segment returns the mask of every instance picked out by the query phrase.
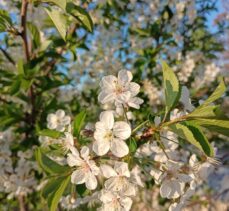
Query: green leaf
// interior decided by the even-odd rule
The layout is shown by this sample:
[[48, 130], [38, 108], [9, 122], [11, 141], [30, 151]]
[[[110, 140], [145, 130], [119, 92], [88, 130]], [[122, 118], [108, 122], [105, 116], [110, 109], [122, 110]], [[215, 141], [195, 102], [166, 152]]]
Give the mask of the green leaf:
[[67, 1], [65, 0], [42, 0], [43, 3], [49, 3], [54, 4], [58, 6], [63, 9], [67, 8], [66, 7], [66, 5]]
[[58, 9], [53, 9], [53, 8], [49, 10], [45, 8], [45, 10], [49, 16], [53, 23], [63, 39], [64, 40], [66, 40], [67, 30], [67, 20], [66, 18], [61, 11], [57, 10]]
[[86, 110], [82, 111], [78, 114], [75, 116], [73, 124], [74, 131], [74, 135], [78, 137], [79, 137], [80, 133], [81, 130], [85, 121], [86, 115], [86, 111], [84, 111]]
[[16, 95], [20, 90], [21, 84], [22, 80], [21, 82], [21, 77], [16, 77], [11, 86], [9, 91], [11, 95]]
[[213, 102], [219, 98], [225, 93], [226, 89], [225, 83], [224, 82], [222, 78], [220, 82], [220, 83], [215, 90], [205, 102], [196, 109], [204, 107], [208, 105]]
[[179, 123], [169, 126], [170, 129], [180, 137], [188, 141], [195, 146], [205, 153], [208, 156], [214, 156], [214, 152], [212, 147], [209, 143], [207, 139], [197, 124], [185, 122], [183, 123]]
[[51, 193], [56, 192], [59, 186], [59, 184], [61, 184], [66, 177], [67, 176], [60, 176], [62, 177], [54, 178], [50, 179], [43, 189], [42, 190], [41, 194], [44, 199], [48, 199], [47, 198]]
[[56, 211], [57, 207], [58, 204], [60, 199], [68, 185], [70, 181], [71, 176], [66, 177], [61, 183], [60, 182], [58, 188], [52, 193], [49, 195], [48, 199], [48, 203], [50, 210], [51, 211]]
[[41, 148], [37, 148], [35, 152], [35, 156], [37, 161], [39, 165], [46, 173], [51, 174], [65, 174], [70, 171], [70, 167], [66, 166], [62, 166], [49, 158], [42, 152]]
[[80, 22], [81, 22], [86, 29], [90, 32], [94, 31], [93, 30], [93, 23], [91, 18], [87, 11], [71, 2], [68, 2], [66, 6], [66, 12], [75, 18]]
[[176, 106], [176, 104], [178, 101], [180, 97], [180, 89], [179, 82], [175, 74], [171, 68], [164, 62], [162, 62], [163, 78], [164, 87], [165, 93], [166, 113], [167, 115], [169, 111]]
[[219, 105], [208, 105], [210, 106], [200, 107], [199, 107], [196, 109], [191, 113], [187, 115], [189, 119], [190, 118], [192, 119], [199, 118], [206, 118], [221, 119], [225, 119], [226, 117], [222, 111], [221, 110]]
[[19, 59], [17, 63], [18, 74], [20, 75], [24, 75], [24, 64], [22, 59]]
[[189, 122], [191, 122], [197, 124], [208, 129], [212, 132], [216, 132], [222, 134], [226, 136], [229, 136], [229, 120], [225, 120], [211, 119], [199, 118], [201, 119], [196, 119]]
[[133, 138], [131, 138], [127, 140], [128, 148], [129, 146], [129, 151], [132, 153], [136, 152], [137, 148], [137, 144], [135, 139]]
[[40, 37], [40, 33], [37, 27], [33, 23], [29, 22], [27, 22], [27, 27], [29, 30], [31, 34], [33, 42], [33, 45], [35, 49], [39, 47], [40, 47], [41, 41]]
[[0, 9], [0, 34], [1, 32], [5, 32], [7, 31], [11, 28], [13, 24], [12, 25], [12, 21], [7, 11]]
[[38, 131], [38, 135], [43, 136], [47, 136], [53, 138], [58, 138], [63, 134], [60, 132], [55, 130], [45, 129], [44, 130]]

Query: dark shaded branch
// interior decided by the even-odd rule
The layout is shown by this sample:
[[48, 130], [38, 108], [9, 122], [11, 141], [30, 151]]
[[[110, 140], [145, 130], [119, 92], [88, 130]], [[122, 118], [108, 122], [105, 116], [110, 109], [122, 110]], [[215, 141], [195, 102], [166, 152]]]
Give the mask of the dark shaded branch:
[[12, 58], [7, 51], [0, 46], [0, 49], [3, 54], [11, 64], [15, 65], [16, 64], [14, 60]]
[[30, 59], [29, 48], [27, 38], [26, 21], [27, 15], [28, 1], [26, 0], [22, 0], [21, 13], [21, 32], [20, 34], [23, 40], [23, 43], [26, 59], [28, 62]]

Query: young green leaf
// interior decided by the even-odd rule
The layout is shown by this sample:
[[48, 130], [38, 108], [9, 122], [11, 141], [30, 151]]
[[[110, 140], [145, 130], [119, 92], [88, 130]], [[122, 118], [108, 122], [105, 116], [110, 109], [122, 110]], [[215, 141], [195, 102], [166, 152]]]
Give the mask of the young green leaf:
[[82, 128], [85, 121], [86, 115], [86, 111], [81, 111], [79, 114], [78, 113], [74, 119], [73, 125], [74, 131], [74, 135], [78, 137], [80, 134], [80, 132]]
[[214, 156], [214, 152], [212, 147], [205, 136], [202, 132], [198, 125], [196, 124], [185, 122], [183, 123], [179, 123], [169, 126], [170, 129], [180, 137], [188, 141], [195, 146], [205, 153], [208, 156]]
[[20, 75], [24, 75], [24, 64], [22, 59], [19, 59], [17, 63], [18, 74]]
[[129, 149], [130, 152], [133, 153], [137, 150], [137, 144], [135, 139], [133, 138], [129, 138], [131, 139], [127, 140], [127, 142]]
[[196, 109], [192, 112], [189, 115], [188, 113], [188, 118], [194, 119], [197, 118], [207, 118], [220, 119], [224, 119], [226, 118], [222, 111], [221, 110], [219, 105], [209, 105], [205, 107], [200, 107]]
[[175, 107], [180, 97], [180, 89], [179, 82], [175, 74], [171, 68], [164, 62], [162, 62], [163, 78], [164, 87], [165, 93], [166, 113], [167, 115], [169, 111]]
[[67, 0], [40, 0], [44, 3], [49, 3], [54, 4], [58, 6], [64, 10], [65, 10], [66, 6]]
[[51, 178], [42, 190], [41, 193], [41, 194], [44, 199], [48, 199], [47, 198], [51, 193], [56, 192], [59, 186], [59, 184], [61, 184], [66, 177], [64, 176], [60, 176], [62, 177], [55, 178]]
[[35, 49], [39, 47], [40, 47], [41, 40], [40, 37], [40, 33], [37, 27], [37, 26], [30, 22], [27, 22], [27, 27], [29, 30], [31, 34], [33, 42], [33, 45]]
[[42, 129], [44, 130], [38, 131], [38, 135], [43, 136], [47, 136], [53, 138], [58, 138], [63, 134], [61, 132], [54, 130], [46, 129]]
[[12, 25], [12, 21], [7, 11], [0, 9], [0, 33], [3, 32], [5, 32], [11, 28], [13, 24]]
[[37, 148], [35, 152], [35, 156], [37, 161], [39, 165], [46, 173], [51, 174], [65, 174], [70, 171], [70, 167], [66, 166], [62, 166], [57, 163], [56, 162], [52, 160], [44, 154], [40, 148]]
[[225, 93], [226, 89], [225, 83], [224, 82], [222, 78], [220, 82], [220, 83], [215, 90], [205, 102], [196, 109], [204, 107], [208, 105], [213, 102], [219, 98]]
[[45, 8], [45, 10], [49, 16], [53, 23], [63, 39], [64, 40], [66, 39], [67, 31], [67, 20], [65, 16], [64, 16], [62, 12], [56, 9], [49, 9], [49, 10]]
[[222, 134], [226, 136], [229, 136], [229, 120], [210, 119], [200, 118], [199, 119], [195, 119], [195, 120], [189, 122], [192, 122], [208, 129], [211, 131], [216, 132]]
[[54, 192], [49, 195], [48, 200], [48, 205], [50, 209], [50, 211], [56, 211], [57, 207], [58, 204], [60, 199], [68, 185], [70, 181], [71, 176], [66, 177], [60, 184], [59, 182], [58, 188]]
[[10, 95], [15, 95], [20, 91], [21, 85], [21, 81], [22, 83], [21, 77], [16, 77], [13, 82], [11, 86], [9, 91], [10, 93]]
[[94, 31], [93, 30], [93, 23], [91, 18], [87, 11], [71, 2], [68, 2], [66, 6], [66, 12], [75, 18], [80, 22], [81, 22], [86, 29], [90, 32]]

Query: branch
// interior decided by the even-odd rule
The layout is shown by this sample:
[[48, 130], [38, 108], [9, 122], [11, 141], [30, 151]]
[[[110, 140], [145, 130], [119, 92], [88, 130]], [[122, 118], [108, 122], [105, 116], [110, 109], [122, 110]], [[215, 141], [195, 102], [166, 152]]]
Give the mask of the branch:
[[27, 208], [25, 203], [24, 196], [23, 195], [19, 195], [18, 198], [19, 205], [20, 209], [20, 211], [27, 211]]
[[22, 0], [21, 13], [21, 32], [20, 34], [23, 40], [23, 43], [26, 59], [28, 62], [30, 59], [29, 49], [28, 44], [27, 38], [26, 21], [27, 15], [28, 1], [26, 0]]
[[12, 58], [7, 51], [0, 46], [0, 49], [3, 54], [8, 60], [11, 64], [15, 65], [16, 64], [14, 60]]

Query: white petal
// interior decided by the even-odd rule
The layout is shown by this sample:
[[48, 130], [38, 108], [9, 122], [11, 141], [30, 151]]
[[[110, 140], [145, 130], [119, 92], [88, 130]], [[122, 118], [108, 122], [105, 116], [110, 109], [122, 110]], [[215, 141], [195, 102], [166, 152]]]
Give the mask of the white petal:
[[100, 87], [103, 89], [107, 89], [110, 90], [115, 89], [115, 83], [117, 83], [117, 78], [115, 76], [111, 75], [107, 76], [104, 76], [101, 81], [100, 83]]
[[120, 178], [118, 177], [113, 177], [109, 178], [109, 179], [105, 181], [104, 186], [107, 190], [116, 191], [114, 192], [122, 190], [123, 186], [124, 185], [120, 182]]
[[112, 111], [105, 111], [101, 113], [100, 116], [100, 121], [103, 122], [104, 125], [106, 129], [112, 129], [114, 125], [114, 116]]
[[100, 156], [104, 155], [109, 151], [110, 147], [110, 142], [106, 141], [95, 141], [93, 144], [93, 150], [96, 154]]
[[101, 191], [101, 195], [99, 199], [104, 203], [108, 203], [111, 202], [114, 197], [114, 195], [111, 191], [103, 190]]
[[65, 141], [71, 145], [73, 146], [74, 145], [74, 141], [73, 137], [71, 133], [65, 132]]
[[113, 139], [110, 144], [110, 149], [113, 155], [115, 155], [117, 157], [123, 157], [129, 153], [129, 149], [127, 145], [123, 140], [117, 139]]
[[138, 109], [139, 109], [141, 104], [144, 102], [141, 98], [135, 97], [133, 98], [132, 98], [128, 101], [128, 105], [133, 108]]
[[131, 97], [132, 95], [133, 97], [137, 95], [139, 93], [140, 89], [140, 85], [134, 82], [131, 82], [129, 85], [129, 89], [131, 93]]
[[171, 204], [169, 208], [169, 211], [181, 211], [182, 209], [182, 203], [179, 203], [179, 205], [176, 201], [175, 203]]
[[183, 194], [184, 186], [185, 188], [185, 183], [180, 183], [179, 181], [175, 180], [167, 180], [163, 182], [160, 189], [160, 193], [162, 197], [165, 197], [169, 199], [174, 199], [180, 197], [181, 194]]
[[103, 91], [99, 93], [98, 97], [98, 101], [102, 103], [103, 104], [110, 103], [110, 102], [112, 103], [113, 102], [115, 98], [115, 93], [113, 92], [107, 91]]
[[182, 182], [187, 183], [192, 181], [193, 178], [191, 176], [184, 174], [178, 174], [177, 177], [181, 183]]
[[83, 146], [80, 152], [81, 156], [84, 160], [88, 160], [89, 158], [89, 148], [87, 146]]
[[96, 122], [95, 127], [96, 131], [94, 132], [104, 132], [104, 134], [107, 130], [105, 126], [104, 122], [98, 121], [100, 122]]
[[88, 162], [92, 173], [95, 175], [99, 175], [100, 171], [99, 167], [97, 167], [95, 161], [93, 160], [91, 160]]
[[151, 168], [150, 174], [156, 181], [160, 181], [161, 175], [162, 177], [162, 172], [160, 170], [153, 168], [152, 170]]
[[72, 167], [73, 166], [81, 166], [83, 164], [83, 160], [78, 156], [70, 153], [70, 154], [67, 155], [67, 161], [68, 165]]
[[127, 184], [125, 188], [122, 192], [122, 195], [129, 196], [135, 196], [136, 194], [136, 189], [134, 185], [130, 183], [128, 185]]
[[119, 122], [115, 122], [113, 129], [113, 133], [115, 136], [116, 137], [121, 138], [119, 139], [125, 140], [130, 137], [131, 133], [131, 129], [129, 124], [123, 121], [117, 121]]
[[55, 122], [48, 122], [47, 127], [47, 128], [52, 129], [56, 129], [57, 127], [57, 123]]
[[61, 120], [61, 124], [66, 125], [70, 124], [71, 120], [70, 116], [66, 116], [62, 118], [64, 119]]
[[132, 203], [132, 199], [128, 197], [124, 197], [120, 199], [120, 203], [122, 207], [123, 207], [125, 211], [129, 211], [131, 209]]
[[118, 174], [119, 175], [127, 177], [130, 177], [130, 172], [128, 166], [128, 164], [124, 162], [115, 162], [114, 167], [114, 169]]
[[118, 77], [118, 83], [123, 85], [127, 85], [125, 84], [131, 81], [133, 77], [131, 72], [126, 70], [121, 70], [120, 72], [119, 70]]
[[102, 173], [104, 177], [109, 178], [115, 176], [117, 176], [117, 174], [114, 169], [110, 166], [105, 164], [102, 164], [100, 167]]
[[90, 190], [94, 190], [97, 186], [97, 182], [98, 184], [96, 177], [91, 173], [87, 175], [85, 183], [87, 188]]
[[123, 93], [118, 95], [116, 98], [116, 102], [122, 104], [127, 104], [129, 100], [131, 97], [131, 92], [129, 91], [127, 91]]
[[71, 182], [74, 184], [81, 184], [85, 183], [86, 179], [85, 173], [81, 170], [76, 170], [72, 173], [71, 178]]
[[78, 157], [79, 157], [79, 153], [77, 149], [78, 148], [73, 147], [69, 150], [71, 150], [72, 154]]
[[64, 110], [59, 109], [59, 110], [56, 111], [56, 116], [61, 119], [62, 118], [66, 115], [65, 114]]
[[166, 181], [162, 183], [160, 189], [160, 193], [161, 197], [166, 198], [168, 197], [172, 190], [171, 189], [170, 184], [169, 186], [167, 181]]

